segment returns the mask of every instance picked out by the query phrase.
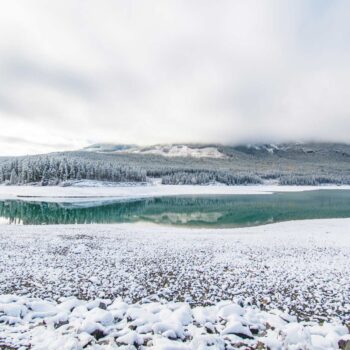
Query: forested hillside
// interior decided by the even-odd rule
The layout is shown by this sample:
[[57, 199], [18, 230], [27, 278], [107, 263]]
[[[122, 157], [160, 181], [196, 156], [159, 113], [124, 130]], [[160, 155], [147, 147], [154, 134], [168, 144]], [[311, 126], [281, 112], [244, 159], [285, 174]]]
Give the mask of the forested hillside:
[[43, 185], [55, 185], [66, 182], [70, 180], [83, 180], [81, 179], [118, 182], [146, 182], [146, 172], [140, 168], [124, 165], [120, 165], [116, 162], [108, 162], [101, 160], [90, 160], [74, 156], [68, 156], [55, 154], [55, 155], [24, 157], [6, 160], [0, 164], [0, 182], [4, 182], [11, 185], [37, 183]]
[[[145, 182], [149, 178], [161, 178], [163, 184], [202, 184], [221, 183], [229, 185], [244, 184], [255, 184], [271, 181], [284, 185], [350, 184], [350, 146], [345, 144], [293, 144], [252, 146], [190, 145], [186, 145], [186, 156], [164, 156], [171, 146], [155, 146], [156, 154], [151, 147], [137, 149], [122, 145], [98, 147], [94, 146], [97, 151], [81, 151], [54, 153], [45, 155], [20, 157], [6, 157], [0, 158], [0, 182], [10, 184], [24, 184], [35, 183], [43, 185], [53, 185], [66, 183], [72, 180], [92, 180], [118, 182]], [[188, 156], [193, 149], [194, 154], [207, 154], [200, 149], [209, 150], [220, 157], [195, 157]], [[178, 150], [185, 146], [176, 146]]]

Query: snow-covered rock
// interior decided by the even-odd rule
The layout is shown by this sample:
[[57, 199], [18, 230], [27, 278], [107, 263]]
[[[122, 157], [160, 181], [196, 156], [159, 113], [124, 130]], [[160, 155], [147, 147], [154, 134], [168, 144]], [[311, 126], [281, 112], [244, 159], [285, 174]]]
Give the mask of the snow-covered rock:
[[[232, 301], [226, 301], [224, 307], [221, 302], [212, 306], [192, 308], [186, 303], [161, 302], [129, 304], [119, 299], [110, 304], [107, 310], [101, 309], [101, 300], [84, 301], [72, 298], [57, 303], [49, 301], [24, 297], [10, 297], [0, 296], [2, 301], [0, 313], [0, 345], [16, 348], [25, 349], [29, 347], [34, 350], [75, 350], [82, 349], [93, 350], [130, 349], [177, 350], [219, 350], [239, 348], [252, 349], [263, 346], [268, 347], [273, 350], [278, 349], [298, 350], [302, 349], [313, 350], [324, 350], [337, 349], [339, 341], [345, 343], [350, 337], [347, 327], [338, 322], [326, 322], [321, 325], [315, 322], [297, 322], [291, 317], [289, 322], [284, 321], [272, 329], [269, 323], [269, 313], [246, 303], [243, 307]], [[50, 314], [62, 315], [62, 310], [67, 310], [67, 319], [63, 322], [46, 314]], [[113, 318], [112, 312], [118, 310], [124, 310], [120, 319]], [[214, 323], [202, 324], [209, 314]], [[35, 318], [26, 316], [35, 312], [42, 312]], [[38, 311], [23, 309], [24, 305], [30, 306]], [[13, 317], [19, 318], [21, 322], [12, 322]], [[255, 329], [254, 335], [249, 329]], [[227, 319], [226, 325], [221, 323]]]

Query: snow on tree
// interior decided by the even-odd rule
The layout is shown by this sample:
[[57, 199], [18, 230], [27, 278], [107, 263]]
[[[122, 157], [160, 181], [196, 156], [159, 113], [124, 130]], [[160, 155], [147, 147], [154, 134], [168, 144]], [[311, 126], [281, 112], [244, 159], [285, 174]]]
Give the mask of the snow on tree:
[[75, 157], [47, 156], [34, 156], [32, 157], [25, 157], [7, 161], [0, 163], [0, 182], [7, 182], [12, 185], [19, 184], [38, 183], [42, 185], [55, 185], [70, 180], [82, 180], [87, 179], [94, 180], [120, 182], [146, 182], [146, 172], [142, 169], [110, 162], [106, 162], [95, 160], [88, 160]]
[[18, 183], [18, 177], [15, 169], [13, 168], [11, 171], [9, 182], [12, 185], [14, 185]]

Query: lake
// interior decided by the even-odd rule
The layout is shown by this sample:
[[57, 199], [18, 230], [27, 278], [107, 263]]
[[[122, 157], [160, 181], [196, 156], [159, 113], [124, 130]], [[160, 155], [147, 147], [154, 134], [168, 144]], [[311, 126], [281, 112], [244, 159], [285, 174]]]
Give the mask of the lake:
[[173, 225], [199, 227], [240, 227], [261, 225], [270, 223], [293, 220], [332, 218], [345, 218], [350, 217], [350, 190], [317, 190], [304, 192], [282, 192], [271, 194], [247, 195], [205, 195], [160, 197], [126, 201], [99, 201], [79, 203], [64, 203], [36, 202], [16, 200], [8, 200], [0, 201], [0, 224], [38, 225], [49, 224], [83, 224], [106, 223], [125, 223], [146, 222], [167, 225]]

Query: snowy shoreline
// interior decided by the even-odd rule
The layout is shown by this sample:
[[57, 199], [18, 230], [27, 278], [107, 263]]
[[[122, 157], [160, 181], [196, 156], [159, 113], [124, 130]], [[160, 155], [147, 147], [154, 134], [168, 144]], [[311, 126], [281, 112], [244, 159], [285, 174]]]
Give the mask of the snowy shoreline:
[[349, 324], [348, 262], [350, 258], [350, 219], [327, 219], [289, 222], [253, 228], [204, 230], [160, 227], [141, 224], [64, 226], [7, 226], [0, 229], [0, 247], [8, 253], [0, 256], [0, 265], [7, 268], [1, 273], [0, 296], [0, 344], [13, 347], [51, 350], [96, 349], [143, 349], [166, 350], [234, 349], [240, 346], [249, 349], [264, 348], [277, 349], [336, 349], [350, 339], [349, 330], [344, 324]]
[[306, 349], [310, 350], [335, 349], [349, 341], [350, 305], [349, 281], [350, 241], [350, 219], [324, 219], [286, 222], [256, 227], [229, 229], [193, 229], [140, 224], [25, 226], [2, 226], [0, 232], [0, 249], [7, 254], [0, 254], [0, 266], [4, 267], [0, 274], [0, 346], [18, 349], [48, 350], [104, 349], [203, 350], [207, 349], [218, 350], [241, 348], [248, 349]]
[[271, 194], [275, 192], [294, 192], [318, 190], [350, 190], [350, 186], [345, 185], [339, 186], [334, 185], [312, 186], [290, 186], [268, 185], [250, 185], [242, 186], [210, 185], [206, 186], [194, 185], [155, 185], [105, 186], [88, 187], [72, 186], [67, 187], [55, 186], [0, 186], [0, 200], [17, 199], [35, 201], [64, 202], [68, 202], [88, 201], [92, 199], [126, 200], [133, 199], [154, 197], [182, 195], [221, 195], [264, 194]]
[[192, 229], [140, 224], [25, 226], [2, 226], [0, 233], [0, 248], [7, 253], [0, 255], [0, 266], [7, 266], [0, 274], [0, 294], [13, 293], [29, 297], [52, 298], [75, 295], [83, 299], [121, 296], [133, 303], [151, 295], [169, 300], [188, 301], [196, 305], [210, 304], [239, 295], [245, 298], [249, 297], [258, 305], [263, 304], [268, 308], [289, 308], [302, 319], [330, 319], [335, 317], [350, 321], [350, 297], [349, 288], [350, 272], [347, 265], [350, 260], [350, 219], [326, 219], [287, 222], [255, 227], [231, 229]]

